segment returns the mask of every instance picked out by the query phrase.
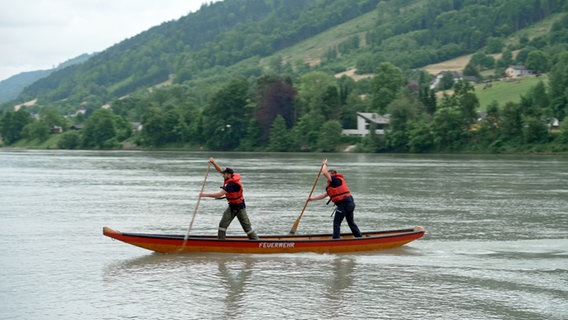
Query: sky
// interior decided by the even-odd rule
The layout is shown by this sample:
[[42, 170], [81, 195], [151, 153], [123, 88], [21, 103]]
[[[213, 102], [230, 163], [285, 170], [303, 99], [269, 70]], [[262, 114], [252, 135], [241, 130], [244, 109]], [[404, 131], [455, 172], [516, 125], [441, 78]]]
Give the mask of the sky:
[[50, 69], [81, 54], [99, 52], [121, 41], [134, 36], [163, 22], [175, 20], [192, 12], [198, 11], [203, 3], [210, 3], [218, 0], [14, 0], [0, 0], [0, 81], [22, 72]]

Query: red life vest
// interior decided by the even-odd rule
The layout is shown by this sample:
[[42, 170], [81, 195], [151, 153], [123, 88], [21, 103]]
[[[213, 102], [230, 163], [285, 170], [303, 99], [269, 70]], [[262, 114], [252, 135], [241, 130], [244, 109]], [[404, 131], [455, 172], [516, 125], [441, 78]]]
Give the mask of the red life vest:
[[342, 182], [340, 186], [335, 187], [331, 187], [330, 185], [331, 181], [328, 181], [328, 186], [327, 184], [326, 191], [329, 196], [330, 196], [330, 200], [334, 202], [334, 203], [338, 202], [351, 195], [350, 191], [344, 179], [342, 174], [336, 174], [335, 177], [339, 179]]
[[240, 186], [240, 187], [239, 191], [235, 192], [227, 192], [226, 197], [226, 198], [230, 204], [240, 204], [244, 201], [243, 192], [243, 186], [240, 180], [240, 174], [235, 173], [232, 177], [224, 181], [224, 185], [223, 187], [224, 191], [226, 187], [231, 182], [235, 183]]

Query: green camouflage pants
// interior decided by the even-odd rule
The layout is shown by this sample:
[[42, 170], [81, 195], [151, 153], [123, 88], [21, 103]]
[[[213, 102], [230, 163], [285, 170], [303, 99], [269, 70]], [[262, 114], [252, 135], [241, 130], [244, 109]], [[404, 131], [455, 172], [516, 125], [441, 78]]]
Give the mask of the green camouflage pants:
[[224, 212], [219, 224], [218, 233], [218, 239], [223, 240], [225, 239], [227, 229], [235, 217], [237, 217], [240, 223], [248, 238], [252, 240], [257, 240], [258, 238], [257, 233], [253, 230], [245, 208], [239, 209], [231, 209], [229, 206]]

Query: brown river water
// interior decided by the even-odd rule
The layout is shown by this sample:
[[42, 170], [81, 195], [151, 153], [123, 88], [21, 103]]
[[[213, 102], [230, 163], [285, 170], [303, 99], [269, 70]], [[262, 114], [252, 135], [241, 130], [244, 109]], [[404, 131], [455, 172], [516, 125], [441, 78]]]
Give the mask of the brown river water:
[[[35, 151], [0, 149], [0, 319], [415, 319], [568, 319], [568, 156], [327, 154], [151, 152], [123, 151]], [[398, 249], [363, 253], [247, 255], [232, 254], [162, 255], [148, 251], [102, 236], [103, 225], [127, 232], [185, 234], [195, 211], [191, 234], [214, 234], [227, 201], [203, 198], [197, 208], [197, 196], [201, 188], [210, 155], [223, 167], [228, 166], [242, 174], [250, 219], [258, 234], [287, 234], [300, 213], [314, 183], [323, 158], [329, 158], [329, 167], [344, 173], [356, 201], [355, 219], [362, 231], [425, 226], [428, 235]], [[331, 233], [333, 208], [321, 201], [308, 204], [296, 233]], [[205, 192], [217, 192], [222, 183], [221, 176], [211, 171], [205, 184]], [[227, 234], [243, 234], [236, 219]], [[314, 195], [324, 192], [324, 178], [319, 179]], [[345, 222], [341, 231], [349, 231]]]

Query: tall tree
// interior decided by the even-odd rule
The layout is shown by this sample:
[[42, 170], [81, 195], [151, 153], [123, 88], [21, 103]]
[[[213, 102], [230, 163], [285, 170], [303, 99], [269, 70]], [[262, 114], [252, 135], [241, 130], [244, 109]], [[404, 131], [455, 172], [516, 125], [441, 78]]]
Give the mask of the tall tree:
[[207, 145], [214, 150], [233, 150], [238, 147], [241, 141], [245, 136], [250, 115], [248, 110], [249, 96], [249, 86], [245, 79], [239, 78], [231, 81], [213, 95], [210, 102], [204, 109], [204, 123], [205, 135], [207, 138]]
[[114, 122], [114, 115], [111, 110], [102, 108], [92, 113], [86, 121], [82, 130], [82, 146], [86, 148], [97, 148], [102, 149], [112, 147], [114, 146], [112, 140], [116, 135], [116, 130]]
[[270, 129], [278, 115], [282, 116], [287, 128], [291, 128], [296, 123], [295, 104], [297, 93], [293, 86], [289, 83], [278, 77], [268, 76], [264, 76], [257, 80], [257, 109], [254, 115], [258, 125], [262, 131], [262, 139], [265, 145], [268, 141]]
[[313, 71], [315, 72], [310, 72], [300, 77], [300, 81], [299, 85], [298, 94], [302, 107], [299, 111], [299, 116], [303, 116], [307, 113], [313, 112], [323, 114], [326, 108], [325, 104], [326, 104], [325, 98], [330, 86], [331, 87], [335, 87], [337, 83], [336, 79], [331, 74], [319, 71]]
[[503, 139], [511, 144], [518, 144], [521, 142], [523, 125], [521, 109], [519, 104], [511, 102], [507, 102], [503, 108], [500, 112], [499, 117], [500, 121], [499, 125], [500, 135]]
[[17, 111], [12, 111], [4, 113], [1, 119], [0, 129], [1, 128], [0, 134], [4, 142], [8, 145], [12, 144], [19, 140], [23, 137], [23, 130], [25, 126], [33, 122], [33, 119], [27, 110], [26, 112], [23, 108]]
[[323, 124], [319, 134], [318, 141], [318, 150], [325, 152], [333, 152], [337, 151], [340, 141], [341, 134], [342, 128], [340, 123], [336, 120], [329, 120]]
[[552, 69], [549, 77], [549, 81], [551, 104], [553, 115], [558, 119], [564, 119], [568, 114], [568, 51], [567, 51], [560, 54], [557, 62]]
[[402, 88], [404, 83], [404, 78], [401, 70], [390, 63], [381, 63], [378, 68], [372, 80], [371, 105], [371, 111], [378, 112], [379, 114], [383, 114], [387, 111], [387, 106], [394, 100]]
[[289, 150], [290, 143], [289, 134], [284, 118], [279, 114], [275, 119], [273, 124], [270, 130], [270, 140], [268, 146], [268, 150], [278, 152], [284, 152]]
[[548, 72], [550, 69], [550, 59], [547, 54], [540, 50], [536, 50], [529, 53], [526, 62], [526, 67], [531, 70], [539, 72]]

